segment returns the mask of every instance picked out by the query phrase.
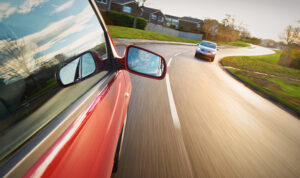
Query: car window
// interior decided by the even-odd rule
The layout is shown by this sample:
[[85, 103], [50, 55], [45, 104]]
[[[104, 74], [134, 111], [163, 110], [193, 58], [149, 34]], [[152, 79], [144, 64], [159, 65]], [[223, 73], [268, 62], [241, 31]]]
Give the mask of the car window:
[[200, 44], [203, 46], [205, 46], [211, 48], [216, 49], [216, 45], [214, 43], [206, 42], [208, 41], [204, 41]]
[[[104, 33], [92, 8], [87, 0], [40, 0], [35, 3], [27, 3], [31, 1], [3, 0], [0, 3], [1, 8], [0, 13], [0, 146], [0, 160], [4, 158], [29, 139], [34, 134], [55, 118], [109, 73], [108, 69], [103, 70], [96, 75], [84, 81], [64, 89], [60, 88], [57, 84], [55, 77], [55, 73], [58, 67], [63, 64], [67, 60], [88, 50], [96, 51], [101, 60], [106, 60], [106, 46]], [[85, 55], [82, 61], [82, 75], [86, 76], [95, 71], [94, 61], [91, 56]], [[74, 65], [68, 65], [75, 71], [80, 60], [73, 60]], [[66, 74], [64, 80], [71, 81], [77, 76], [70, 76]]]

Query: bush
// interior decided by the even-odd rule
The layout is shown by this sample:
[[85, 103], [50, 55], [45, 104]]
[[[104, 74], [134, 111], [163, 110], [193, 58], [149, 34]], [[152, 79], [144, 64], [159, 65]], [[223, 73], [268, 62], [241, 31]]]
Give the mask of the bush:
[[286, 47], [287, 48], [283, 49], [280, 57], [279, 63], [280, 65], [289, 67], [293, 68], [300, 69], [300, 50], [298, 49], [294, 49]]
[[137, 22], [136, 27], [137, 29], [141, 29], [144, 30], [147, 25], [147, 21], [143, 18], [139, 17], [137, 17]]
[[[101, 12], [105, 22], [108, 25], [112, 25], [128, 27], [133, 27], [134, 19], [134, 17], [130, 15], [123, 13], [111, 10], [109, 11], [107, 11]], [[144, 18], [138, 17], [137, 18], [136, 28], [144, 30], [147, 24], [147, 22]]]

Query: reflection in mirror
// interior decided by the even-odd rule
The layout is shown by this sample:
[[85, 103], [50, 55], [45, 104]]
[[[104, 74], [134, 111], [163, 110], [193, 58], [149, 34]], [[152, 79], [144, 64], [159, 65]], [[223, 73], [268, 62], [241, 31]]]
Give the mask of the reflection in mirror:
[[128, 68], [132, 71], [147, 75], [153, 76], [156, 77], [160, 77], [163, 75], [164, 67], [165, 67], [162, 58], [154, 54], [144, 50], [138, 48], [132, 47], [130, 47], [128, 53], [127, 60]]
[[96, 65], [92, 56], [90, 53], [86, 53], [80, 58], [82, 58], [81, 65], [82, 65], [81, 69], [82, 75], [81, 73], [81, 78], [87, 77], [88, 76], [93, 73], [96, 69]]
[[64, 85], [68, 85], [74, 83], [78, 81], [86, 78], [92, 74], [96, 71], [96, 65], [92, 55], [90, 52], [88, 52], [81, 55], [73, 60], [69, 62], [61, 68], [59, 70], [59, 78], [62, 84]]
[[76, 58], [76, 59], [66, 65], [60, 69], [59, 74], [60, 79], [63, 85], [67, 85], [72, 83], [79, 79], [79, 59], [81, 58]]

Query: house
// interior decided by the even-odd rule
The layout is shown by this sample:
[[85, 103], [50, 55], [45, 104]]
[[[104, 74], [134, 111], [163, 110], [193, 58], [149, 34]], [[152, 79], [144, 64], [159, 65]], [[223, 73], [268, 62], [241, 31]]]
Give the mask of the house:
[[170, 27], [175, 27], [173, 28], [178, 29], [179, 27], [179, 20], [180, 18], [175, 16], [169, 15], [165, 15], [165, 26]]
[[160, 10], [146, 7], [143, 7], [141, 11], [142, 11], [141, 13], [141, 17], [146, 19], [148, 22], [149, 23], [157, 24], [162, 25], [163, 25], [165, 20], [165, 16]]
[[197, 19], [198, 18], [187, 17], [183, 17], [179, 19], [179, 26], [178, 28], [185, 31], [192, 32], [200, 32], [203, 25], [203, 20]]
[[273, 47], [273, 48], [277, 46], [277, 43], [273, 40], [269, 39], [265, 39], [261, 41], [261, 45], [265, 46], [266, 47]]
[[105, 10], [104, 11], [109, 9], [108, 5], [109, 7], [109, 1], [111, 0], [96, 0], [96, 2], [98, 6], [101, 10]]
[[[112, 10], [120, 12], [126, 13], [133, 16], [136, 14], [137, 10], [137, 4], [135, 0], [97, 0], [96, 1], [98, 4], [99, 8], [105, 11], [108, 10]], [[111, 1], [111, 3], [109, 2]]]

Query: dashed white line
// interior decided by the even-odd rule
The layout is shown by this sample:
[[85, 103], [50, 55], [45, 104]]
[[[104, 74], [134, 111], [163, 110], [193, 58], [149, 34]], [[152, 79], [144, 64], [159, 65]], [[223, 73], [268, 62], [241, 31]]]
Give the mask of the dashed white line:
[[173, 59], [173, 58], [172, 56], [168, 62], [167, 66], [170, 67], [171, 62]]
[[169, 75], [170, 74], [166, 74], [166, 80], [167, 90], [169, 101], [171, 113], [173, 121], [173, 123], [176, 129], [180, 129], [181, 127], [181, 126], [177, 112], [173, 96], [170, 84]]

